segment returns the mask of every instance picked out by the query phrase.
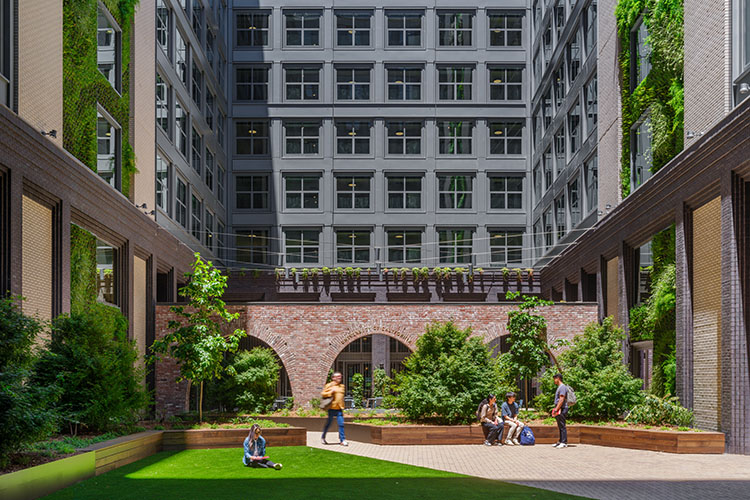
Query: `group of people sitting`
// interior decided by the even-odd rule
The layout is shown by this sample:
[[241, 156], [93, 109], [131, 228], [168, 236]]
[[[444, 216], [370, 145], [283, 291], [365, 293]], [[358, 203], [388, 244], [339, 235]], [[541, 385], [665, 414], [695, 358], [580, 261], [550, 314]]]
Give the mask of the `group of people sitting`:
[[524, 423], [517, 419], [519, 409], [514, 391], [506, 393], [506, 400], [501, 406], [499, 412], [495, 395], [491, 394], [486, 398], [486, 402], [481, 407], [479, 418], [486, 436], [484, 443], [487, 447], [494, 444], [503, 445], [502, 438], [505, 425], [509, 426], [504, 445], [520, 445], [519, 440]]

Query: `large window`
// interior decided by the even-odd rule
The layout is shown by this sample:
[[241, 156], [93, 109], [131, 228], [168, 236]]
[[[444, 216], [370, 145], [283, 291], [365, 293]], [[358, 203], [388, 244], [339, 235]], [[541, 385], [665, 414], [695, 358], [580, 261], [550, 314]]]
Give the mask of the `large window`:
[[489, 237], [491, 262], [495, 265], [509, 266], [510, 265], [521, 265], [523, 260], [522, 256], [523, 252], [523, 231], [513, 230], [492, 230]]
[[121, 128], [108, 116], [104, 116], [101, 112], [97, 112], [97, 172], [99, 176], [116, 189], [120, 189], [121, 140]]
[[13, 99], [14, 73], [13, 69], [14, 49], [14, 16], [13, 11], [15, 3], [11, 0], [0, 0], [0, 104], [11, 107]]
[[189, 77], [188, 68], [188, 47], [180, 31], [176, 29], [175, 33], [176, 51], [175, 68], [179, 78], [185, 87], [188, 88], [188, 81]]
[[269, 133], [269, 122], [264, 120], [262, 121], [239, 121], [235, 123], [236, 149], [236, 154], [241, 155], [266, 156], [270, 154]]
[[520, 11], [512, 11], [508, 12], [489, 12], [489, 24], [490, 46], [497, 47], [505, 47], [522, 46], [522, 35], [523, 13]]
[[178, 100], [175, 103], [175, 146], [182, 155], [187, 158], [188, 126], [188, 116], [182, 104]]
[[388, 262], [395, 263], [417, 263], [421, 262], [421, 254], [422, 232], [419, 230], [387, 230], [387, 242]]
[[265, 229], [252, 229], [248, 230], [238, 230], [236, 234], [235, 241], [237, 261], [252, 264], [266, 265], [268, 262], [268, 257], [270, 250], [269, 230]]
[[543, 215], [544, 227], [544, 244], [545, 250], [551, 249], [554, 243], [554, 236], [553, 217], [552, 208], [550, 207], [545, 211]]
[[560, 65], [554, 73], [553, 78], [553, 85], [555, 98], [555, 102], [556, 108], [558, 112], [561, 110], [566, 94], [565, 69], [564, 65]]
[[238, 176], [235, 178], [236, 198], [236, 209], [265, 210], [269, 208], [269, 179], [268, 175], [250, 175]]
[[209, 190], [213, 191], [214, 184], [215, 164], [214, 159], [215, 159], [214, 155], [209, 148], [205, 148], [205, 173], [204, 177], [205, 183]]
[[572, 157], [580, 148], [581, 144], [581, 111], [580, 102], [578, 99], [575, 104], [571, 108], [568, 114], [568, 127], [570, 142], [570, 153]]
[[285, 195], [285, 209], [319, 209], [320, 185], [320, 175], [290, 175], [284, 177]]
[[456, 100], [460, 101], [467, 100], [472, 100], [472, 92], [473, 66], [460, 66], [456, 67], [453, 66], [449, 67], [438, 67], [439, 93], [439, 100]]
[[207, 88], [206, 94], [205, 107], [205, 119], [207, 124], [212, 131], [214, 128], [214, 110], [216, 98], [214, 94]]
[[320, 72], [320, 67], [285, 67], [285, 98], [288, 100], [319, 100]]
[[311, 12], [287, 12], [284, 14], [285, 24], [285, 42], [287, 46], [310, 47], [315, 47], [320, 45], [320, 27], [321, 13], [317, 11]]
[[157, 124], [168, 136], [170, 132], [170, 125], [171, 121], [169, 99], [170, 93], [168, 85], [162, 78], [160, 74], [156, 73], [156, 118]]
[[597, 1], [593, 0], [586, 10], [585, 17], [585, 38], [586, 56], [588, 57], [594, 54], [594, 49], [597, 44]]
[[598, 208], [598, 157], [595, 153], [585, 165], [586, 212], [588, 213]]
[[518, 210], [522, 209], [523, 191], [523, 177], [515, 176], [494, 176], [489, 179], [490, 208], [493, 209], [503, 210], [507, 209], [512, 210]]
[[200, 109], [202, 102], [202, 96], [203, 74], [200, 68], [194, 60], [192, 66], [192, 96], [193, 100]]
[[451, 264], [470, 263], [472, 254], [472, 231], [468, 229], [444, 229], [438, 231], [438, 240], [439, 262], [442, 264]]
[[473, 176], [467, 175], [437, 175], [438, 187], [439, 207], [442, 209], [453, 209], [457, 210], [464, 209], [472, 209], [473, 181]]
[[202, 39], [203, 17], [203, 7], [200, 1], [193, 1], [192, 4], [192, 24], [193, 30], [199, 43]]
[[571, 182], [568, 187], [568, 199], [570, 210], [570, 217], [571, 227], [574, 228], [580, 223], [582, 215], [581, 212], [581, 201], [579, 181], [577, 178]]
[[386, 12], [387, 26], [387, 43], [389, 47], [417, 47], [421, 46], [422, 14], [419, 12]]
[[732, 49], [733, 68], [732, 72], [733, 78], [733, 97], [735, 106], [739, 104], [750, 97], [750, 58], [750, 0], [734, 0], [735, 7], [734, 8], [735, 15], [733, 21], [732, 28], [733, 50]]
[[469, 12], [438, 12], [438, 38], [439, 46], [449, 47], [472, 46], [472, 38], [473, 14]]
[[537, 219], [533, 226], [534, 234], [533, 236], [534, 240], [534, 254], [537, 258], [542, 256], [544, 252], [544, 247], [543, 228], [541, 219]]
[[206, 209], [205, 211], [204, 232], [204, 244], [208, 249], [213, 250], [214, 246], [214, 226], [215, 216], [210, 210]]
[[422, 72], [422, 68], [387, 68], [388, 88], [388, 100], [421, 100]]
[[371, 69], [368, 67], [361, 67], [359, 68], [336, 68], [336, 96], [337, 100], [370, 100]]
[[556, 231], [556, 237], [559, 242], [564, 236], [567, 232], [567, 218], [565, 202], [565, 195], [561, 194], [555, 201], [555, 209]]
[[523, 96], [522, 90], [523, 86], [523, 67], [489, 67], [490, 100], [521, 100]]
[[370, 209], [371, 184], [371, 177], [367, 176], [336, 176], [336, 208], [341, 209]]
[[236, 45], [239, 47], [261, 47], [269, 45], [269, 22], [270, 14], [266, 12], [239, 12], [236, 16]]
[[238, 67], [236, 69], [236, 99], [239, 101], [267, 101], [269, 94], [269, 66]]
[[121, 32], [114, 19], [111, 15], [100, 2], [97, 8], [97, 65], [99, 70], [105, 77], [112, 87], [119, 92], [121, 85]]
[[422, 177], [414, 176], [403, 176], [389, 175], [387, 178], [388, 204], [388, 209], [421, 209], [422, 187]]
[[[552, 160], [552, 155], [550, 150], [548, 149], [544, 154], [542, 158], [544, 178], [544, 188], [545, 192], [551, 188], [553, 184], [554, 178], [554, 166]], [[563, 163], [563, 169], [564, 167], [564, 161]]]
[[341, 155], [366, 155], [370, 153], [371, 122], [357, 121], [351, 122], [347, 121], [345, 122], [336, 122], [335, 126], [336, 134], [336, 154]]
[[[555, 166], [557, 173], [562, 172], [565, 168], [567, 163], [566, 156], [566, 151], [565, 126], [562, 125], [555, 134], [554, 138], [555, 160]], [[551, 161], [550, 163], [550, 169], [552, 166]]]
[[523, 122], [517, 121], [510, 121], [506, 122], [489, 122], [490, 155], [520, 155], [523, 153], [522, 148]]
[[175, 211], [175, 219], [181, 226], [187, 229], [187, 202], [188, 204], [187, 198], [188, 194], [187, 183], [182, 180], [181, 178], [177, 177], [176, 184]]
[[192, 161], [191, 163], [194, 170], [200, 175], [202, 171], [203, 138], [197, 130], [193, 127], [192, 132], [191, 150], [192, 152], [191, 157]]
[[651, 67], [650, 54], [651, 56], [651, 47], [647, 40], [649, 35], [646, 25], [642, 17], [636, 24], [631, 33], [631, 90], [636, 88], [649, 74]]
[[571, 86], [580, 72], [581, 64], [581, 53], [580, 30], [576, 29], [575, 34], [569, 44], [567, 49], [568, 71], [568, 77], [569, 77]]
[[439, 155], [468, 155], [472, 154], [472, 140], [474, 123], [470, 121], [437, 121], [439, 144]]
[[650, 116], [646, 115], [631, 129], [631, 170], [632, 188], [635, 189], [642, 185], [647, 179], [651, 177], [652, 155], [652, 137]]
[[202, 226], [202, 219], [203, 203], [201, 199], [194, 194], [191, 194], [191, 221], [192, 235], [201, 242], [202, 236], [203, 231]]
[[285, 146], [285, 155], [315, 155], [319, 154], [320, 128], [320, 122], [284, 122]]
[[533, 184], [534, 202], [537, 203], [541, 200], [542, 196], [543, 177], [540, 163], [537, 163], [533, 170]]
[[221, 220], [217, 220], [217, 254], [220, 259], [226, 259], [226, 228], [224, 224]]
[[566, 13], [565, 0], [556, 0], [554, 11], [554, 22], [555, 26], [556, 38], [557, 42], [560, 43], [562, 37], [562, 33], [565, 26], [566, 20]]
[[336, 259], [338, 263], [347, 263], [351, 264], [366, 263], [370, 262], [370, 244], [371, 232], [368, 230], [340, 230], [336, 232]]
[[170, 49], [171, 15], [170, 9], [165, 5], [164, 0], [157, 0], [156, 7], [156, 36], [159, 47], [171, 58]]
[[219, 164], [216, 171], [217, 172], [216, 187], [217, 200], [221, 205], [225, 205], [225, 180], [226, 176], [224, 168]]
[[293, 264], [313, 264], [319, 262], [320, 244], [320, 232], [317, 228], [307, 230], [285, 230], [285, 247], [286, 251], [285, 256], [286, 263]]
[[170, 213], [170, 166], [168, 161], [159, 153], [156, 154], [156, 177], [155, 181], [156, 185], [156, 205], [169, 215]]
[[587, 84], [585, 88], [586, 110], [586, 133], [588, 134], [592, 132], [597, 124], [598, 116], [598, 103], [597, 76], [595, 75]]
[[388, 141], [387, 146], [387, 153], [390, 155], [421, 155], [422, 126], [422, 122], [387, 122], [386, 125]]
[[371, 12], [336, 12], [336, 45], [344, 47], [348, 46], [367, 47], [370, 45], [371, 35]]

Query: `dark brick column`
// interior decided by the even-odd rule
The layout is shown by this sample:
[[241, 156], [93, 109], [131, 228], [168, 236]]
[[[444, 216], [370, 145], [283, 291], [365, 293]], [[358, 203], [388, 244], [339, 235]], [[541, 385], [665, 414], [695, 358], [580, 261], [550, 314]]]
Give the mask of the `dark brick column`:
[[66, 200], [60, 200], [53, 209], [53, 240], [52, 244], [53, 252], [53, 304], [52, 316], [70, 312], [70, 216], [70, 203]]
[[676, 274], [676, 364], [677, 368], [676, 383], [677, 394], [683, 406], [693, 409], [693, 318], [692, 295], [692, 263], [693, 229], [692, 210], [681, 202], [676, 212], [675, 231]]
[[621, 327], [625, 332], [626, 338], [623, 344], [623, 353], [624, 357], [623, 361], [628, 364], [630, 360], [629, 314], [630, 308], [634, 305], [637, 288], [639, 260], [639, 249], [630, 247], [627, 243], [621, 242], [618, 263], [618, 269], [620, 277], [619, 303], [619, 320]]
[[9, 227], [10, 279], [9, 279], [11, 295], [22, 295], [22, 252], [23, 248], [22, 241], [22, 229], [23, 183], [23, 179], [19, 169], [9, 172], [9, 198], [8, 202], [9, 206]]
[[607, 289], [607, 268], [604, 256], [599, 256], [597, 268], [596, 286], [597, 290], [596, 290], [598, 309], [598, 317], [600, 324], [606, 316], [607, 305], [606, 301]]

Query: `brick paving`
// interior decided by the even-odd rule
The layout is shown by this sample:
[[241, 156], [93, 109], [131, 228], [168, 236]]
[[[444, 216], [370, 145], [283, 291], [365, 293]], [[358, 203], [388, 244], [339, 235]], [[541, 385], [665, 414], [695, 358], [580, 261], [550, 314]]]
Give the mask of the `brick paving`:
[[[538, 445], [531, 447], [487, 447], [480, 445], [422, 446], [383, 446], [351, 441], [349, 448], [331, 444], [325, 446], [320, 444], [320, 433], [308, 431], [308, 446], [384, 460], [516, 483], [591, 498], [607, 500], [633, 500], [648, 499], [671, 500], [718, 498], [723, 499], [750, 499], [750, 456], [736, 455], [683, 455], [585, 445], [572, 445], [563, 450], [553, 449], [551, 445]], [[329, 443], [336, 440], [335, 435], [329, 434]]]

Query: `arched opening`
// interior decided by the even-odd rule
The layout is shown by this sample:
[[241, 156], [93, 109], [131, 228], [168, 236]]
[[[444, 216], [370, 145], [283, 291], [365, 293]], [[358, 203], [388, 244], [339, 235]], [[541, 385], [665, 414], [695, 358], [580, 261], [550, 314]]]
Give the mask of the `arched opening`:
[[[280, 358], [279, 359], [279, 364], [281, 365], [281, 369], [276, 391], [277, 393], [278, 399], [286, 399], [292, 397], [292, 393], [291, 386], [287, 370]], [[239, 347], [239, 351], [246, 350], [250, 350], [256, 347], [271, 348], [268, 344], [256, 337], [246, 336], [240, 340]]]

